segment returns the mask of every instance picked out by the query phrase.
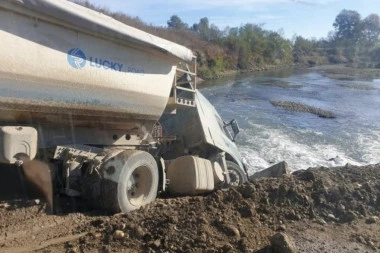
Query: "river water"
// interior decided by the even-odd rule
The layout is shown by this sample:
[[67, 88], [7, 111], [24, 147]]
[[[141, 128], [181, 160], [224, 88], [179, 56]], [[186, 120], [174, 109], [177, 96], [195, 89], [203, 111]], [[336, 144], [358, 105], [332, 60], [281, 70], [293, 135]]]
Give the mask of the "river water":
[[[375, 164], [380, 162], [380, 80], [366, 81], [346, 81], [336, 80], [325, 77], [320, 73], [312, 71], [288, 70], [251, 75], [242, 75], [234, 78], [206, 82], [202, 84], [201, 92], [211, 101], [225, 121], [235, 118], [238, 120], [241, 130], [236, 142], [242, 154], [248, 161], [252, 167], [252, 173], [284, 160], [288, 163], [291, 170], [305, 169], [317, 166], [340, 166], [349, 163], [355, 165]], [[291, 101], [298, 102], [334, 112], [337, 118], [332, 119], [322, 118], [309, 113], [291, 112], [272, 105], [271, 100]]]

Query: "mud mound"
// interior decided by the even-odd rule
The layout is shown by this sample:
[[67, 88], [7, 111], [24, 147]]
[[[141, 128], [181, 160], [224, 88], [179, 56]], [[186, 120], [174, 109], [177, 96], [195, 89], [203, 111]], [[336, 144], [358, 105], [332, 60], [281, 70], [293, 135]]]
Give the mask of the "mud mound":
[[[292, 176], [274, 179], [262, 179], [253, 181], [242, 186], [212, 193], [206, 196], [171, 199], [162, 199], [139, 210], [126, 215], [116, 215], [107, 220], [100, 218], [92, 222], [92, 226], [84, 225], [82, 230], [91, 232], [86, 243], [86, 249], [90, 250], [101, 246], [90, 236], [99, 236], [104, 246], [108, 250], [124, 247], [133, 248], [140, 251], [203, 252], [226, 252], [230, 251], [251, 252], [265, 248], [269, 243], [269, 238], [275, 231], [284, 229], [285, 224], [306, 220], [314, 219], [318, 222], [337, 223], [348, 223], [361, 218], [379, 215], [380, 207], [380, 175], [379, 166], [370, 166], [363, 168], [350, 166], [331, 169], [321, 168], [295, 172]], [[115, 239], [115, 230], [123, 230], [124, 238]]]
[[305, 104], [293, 102], [291, 101], [270, 101], [270, 103], [274, 106], [284, 108], [285, 110], [299, 112], [306, 112], [311, 113], [323, 118], [336, 118], [336, 116], [333, 112], [325, 110], [311, 106]]
[[[296, 172], [292, 175], [279, 178], [270, 178], [258, 179], [241, 186], [218, 191], [206, 196], [160, 199], [153, 203], [131, 213], [109, 216], [95, 212], [73, 213], [62, 216], [47, 216], [41, 213], [36, 214], [36, 206], [11, 209], [12, 205], [0, 211], [2, 225], [0, 234], [8, 233], [22, 225], [27, 228], [31, 227], [30, 235], [14, 236], [12, 240], [3, 239], [3, 249], [11, 251], [28, 244], [45, 245], [44, 249], [48, 252], [92, 252], [96, 251], [107, 252], [117, 251], [134, 252], [263, 252], [269, 249], [270, 239], [278, 230], [292, 234], [301, 252], [320, 252], [322, 247], [327, 252], [354, 252], [380, 249], [378, 218], [380, 211], [380, 165], [362, 167], [317, 168]], [[52, 223], [49, 229], [44, 230], [39, 227], [34, 233], [32, 226], [35, 222], [45, 224]], [[326, 245], [327, 238], [339, 239], [339, 248], [336, 244]], [[21, 213], [33, 212], [35, 214], [17, 218]], [[326, 236], [319, 246], [315, 246], [321, 236]], [[304, 250], [301, 245], [309, 245]], [[350, 243], [356, 245], [350, 249]], [[11, 214], [17, 212], [16, 218]], [[334, 238], [337, 233], [340, 238]], [[62, 239], [57, 241], [57, 235]], [[42, 243], [38, 238], [44, 238]]]
[[362, 90], [369, 91], [378, 89], [370, 85], [364, 84], [351, 84], [341, 83], [336, 85], [338, 85], [338, 86], [346, 88], [354, 89], [358, 90]]
[[277, 80], [270, 80], [272, 81], [262, 82], [260, 83], [267, 86], [277, 87], [285, 89], [299, 89], [305, 87], [304, 85], [294, 84], [292, 84], [288, 82]]

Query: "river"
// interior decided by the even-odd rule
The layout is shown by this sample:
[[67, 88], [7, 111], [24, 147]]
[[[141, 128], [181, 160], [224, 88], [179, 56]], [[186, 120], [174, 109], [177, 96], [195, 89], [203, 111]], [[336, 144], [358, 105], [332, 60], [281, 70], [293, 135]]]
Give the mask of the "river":
[[[252, 167], [252, 173], [284, 160], [288, 163], [291, 170], [307, 169], [308, 167], [323, 166], [327, 167], [344, 165], [348, 163], [355, 165], [375, 164], [380, 162], [380, 80], [366, 81], [345, 81], [330, 79], [315, 71], [296, 70], [291, 69], [250, 75], [243, 75], [233, 78], [209, 81], [202, 84], [200, 90], [212, 103], [225, 121], [235, 118], [238, 120], [241, 131], [237, 137], [236, 142], [242, 154], [248, 161]], [[313, 114], [287, 111], [271, 104], [271, 100], [291, 101], [298, 102], [334, 112], [337, 117], [333, 119], [322, 118]]]

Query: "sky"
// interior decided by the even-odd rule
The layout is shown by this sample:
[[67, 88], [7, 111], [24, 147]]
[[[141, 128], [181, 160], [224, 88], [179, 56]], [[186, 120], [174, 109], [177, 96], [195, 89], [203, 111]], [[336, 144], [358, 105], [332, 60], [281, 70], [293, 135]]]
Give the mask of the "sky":
[[138, 17], [147, 24], [151, 24], [157, 26], [167, 26], [167, 22], [172, 15], [177, 15], [186, 23], [190, 25], [198, 23], [201, 18], [208, 17], [210, 24], [216, 25], [222, 30], [226, 27], [237, 27], [247, 23], [262, 24], [265, 29], [281, 32], [286, 37], [290, 39], [296, 34], [308, 38], [318, 38], [327, 37], [329, 31], [335, 30], [332, 25], [339, 12], [344, 9], [357, 11], [364, 18], [370, 14], [375, 13], [380, 15], [380, 0], [132, 0], [89, 0], [89, 2], [99, 6], [106, 7], [112, 11], [121, 12], [133, 17]]

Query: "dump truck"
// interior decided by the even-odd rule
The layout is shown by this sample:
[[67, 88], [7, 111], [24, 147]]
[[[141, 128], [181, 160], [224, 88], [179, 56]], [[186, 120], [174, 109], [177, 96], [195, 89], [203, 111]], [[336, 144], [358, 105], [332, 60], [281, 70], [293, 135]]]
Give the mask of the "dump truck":
[[231, 185], [239, 185], [247, 180], [247, 166], [239, 153], [234, 141], [239, 129], [236, 120], [225, 122], [211, 104], [197, 89], [196, 58], [190, 49], [126, 25], [110, 17], [65, 0], [5, 0], [0, 3], [0, 163], [22, 168], [24, 177], [32, 182], [46, 197], [49, 206], [53, 208], [55, 195], [82, 196], [90, 203], [111, 212], [129, 212], [155, 200], [158, 194], [165, 192], [176, 195], [194, 195], [208, 192]]

